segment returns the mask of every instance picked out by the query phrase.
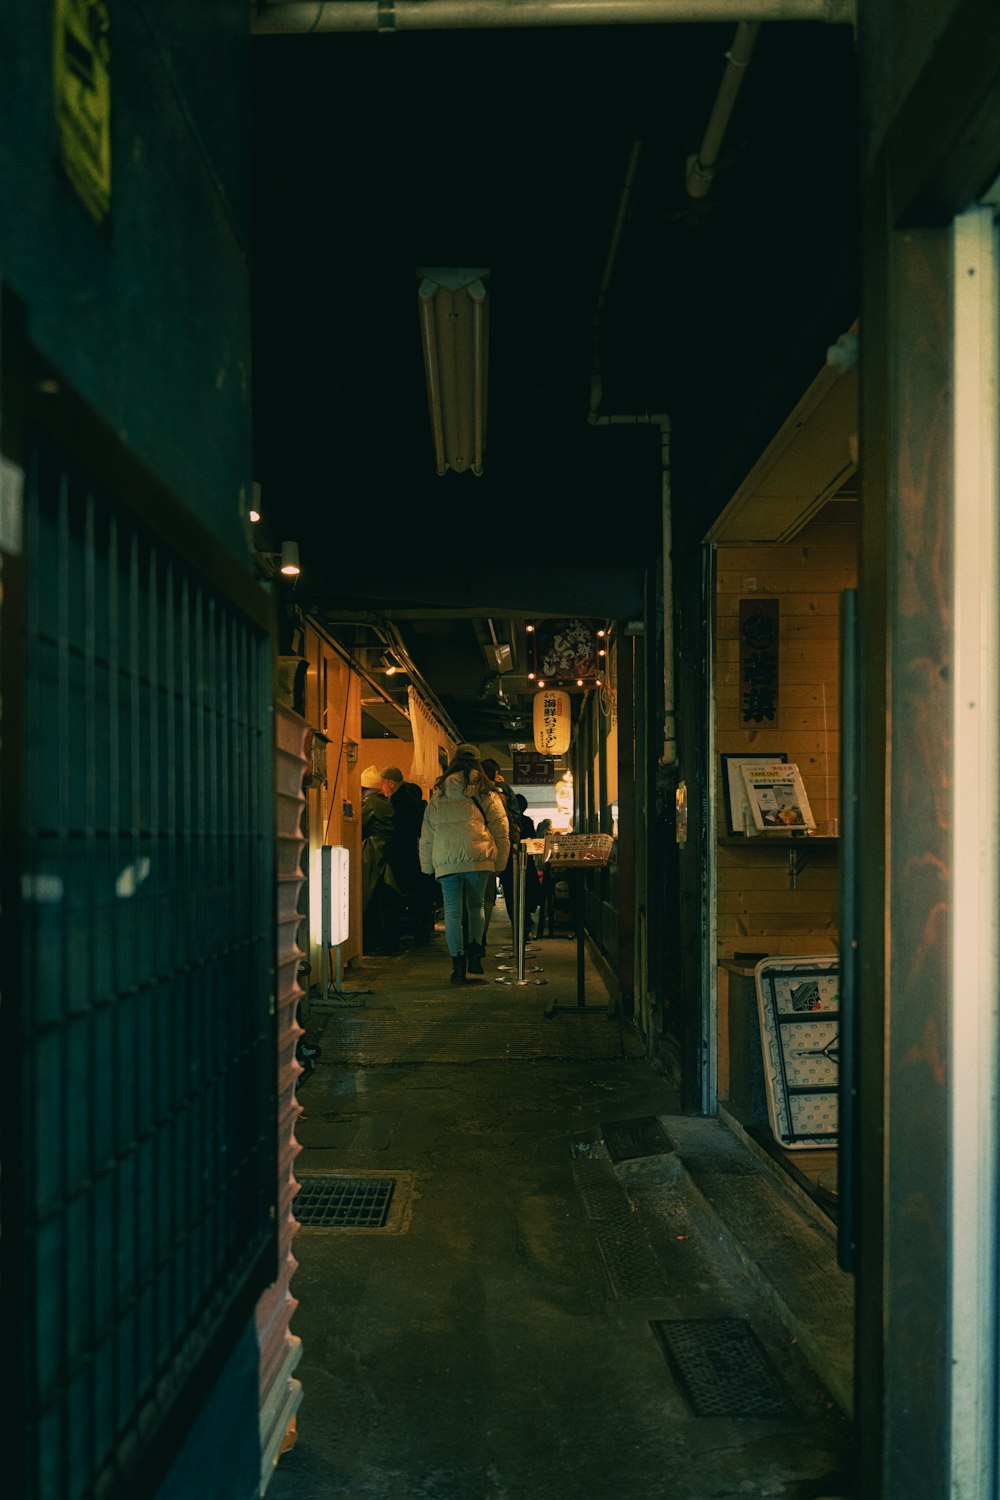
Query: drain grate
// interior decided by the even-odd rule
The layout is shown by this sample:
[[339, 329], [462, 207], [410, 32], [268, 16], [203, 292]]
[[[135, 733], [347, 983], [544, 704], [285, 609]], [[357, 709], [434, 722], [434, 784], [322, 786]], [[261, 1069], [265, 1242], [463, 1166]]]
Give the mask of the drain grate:
[[612, 1160], [616, 1162], [665, 1153], [673, 1150], [673, 1145], [656, 1116], [651, 1116], [618, 1121], [602, 1122], [602, 1131]]
[[395, 1184], [392, 1178], [353, 1178], [316, 1176], [302, 1179], [300, 1190], [293, 1201], [293, 1214], [300, 1224], [318, 1227], [359, 1228], [371, 1229], [384, 1227], [387, 1221]]
[[696, 1319], [652, 1321], [651, 1326], [662, 1345], [668, 1361], [696, 1416], [751, 1417], [785, 1417], [795, 1413], [776, 1370], [752, 1329], [739, 1319], [696, 1320]]

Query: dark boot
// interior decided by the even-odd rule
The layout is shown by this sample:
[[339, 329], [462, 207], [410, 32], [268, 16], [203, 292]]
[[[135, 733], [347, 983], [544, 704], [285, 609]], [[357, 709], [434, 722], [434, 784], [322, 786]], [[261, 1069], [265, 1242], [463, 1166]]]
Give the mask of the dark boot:
[[467, 971], [469, 975], [480, 975], [484, 974], [483, 962], [484, 946], [471, 940], [468, 946], [468, 967]]
[[467, 961], [465, 955], [452, 955], [453, 972], [449, 981], [455, 985], [466, 985], [472, 983], [483, 983], [482, 979], [468, 979], [467, 974]]

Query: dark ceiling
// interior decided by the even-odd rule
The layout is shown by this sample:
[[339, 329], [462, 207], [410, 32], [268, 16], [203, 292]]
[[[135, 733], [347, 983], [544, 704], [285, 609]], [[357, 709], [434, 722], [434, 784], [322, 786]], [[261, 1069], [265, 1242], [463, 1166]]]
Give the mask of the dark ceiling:
[[[272, 539], [297, 538], [304, 562], [296, 601], [334, 622], [359, 611], [392, 619], [414, 662], [467, 738], [487, 738], [508, 722], [487, 677], [482, 644], [488, 625], [519, 640], [521, 617], [537, 612], [624, 618], [642, 611], [642, 573], [658, 552], [661, 481], [658, 428], [595, 428], [587, 423], [595, 309], [632, 143], [642, 141], [635, 186], [598, 337], [606, 414], [670, 413], [676, 556], [700, 537], [822, 364], [826, 349], [857, 315], [855, 55], [851, 28], [792, 22], [762, 26], [709, 195], [696, 202], [684, 190], [685, 163], [705, 130], [734, 31], [733, 24], [254, 38], [255, 215], [253, 244], [255, 465]], [[416, 310], [417, 266], [489, 266], [491, 300], [489, 422], [485, 474], [435, 474]]]

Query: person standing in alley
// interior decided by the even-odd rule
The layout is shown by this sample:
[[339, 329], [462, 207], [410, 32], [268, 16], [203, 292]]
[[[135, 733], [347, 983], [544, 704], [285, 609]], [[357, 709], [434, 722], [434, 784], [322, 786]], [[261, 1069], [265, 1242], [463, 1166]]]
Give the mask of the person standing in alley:
[[389, 767], [382, 770], [383, 787], [391, 799], [394, 817], [393, 830], [388, 844], [387, 859], [402, 895], [404, 920], [408, 923], [415, 947], [425, 944], [433, 934], [433, 883], [420, 869], [419, 842], [426, 805], [420, 785], [404, 780], [398, 768]]
[[[511, 846], [502, 803], [485, 776], [476, 746], [459, 744], [452, 761], [435, 784], [424, 816], [419, 848], [421, 869], [440, 880], [444, 901], [445, 935], [452, 962], [451, 983], [460, 985], [483, 981], [475, 977], [483, 974], [484, 892], [488, 878], [506, 865]], [[462, 927], [463, 897], [468, 926], [467, 952]]]
[[510, 843], [510, 853], [504, 867], [498, 873], [500, 885], [508, 915], [512, 928], [515, 920], [513, 898], [513, 863], [514, 853], [520, 840], [520, 826], [518, 810], [514, 800], [514, 793], [502, 775], [498, 761], [493, 758], [487, 758], [481, 763], [491, 788], [499, 796], [508, 824]]
[[362, 851], [363, 952], [368, 953], [392, 953], [396, 946], [396, 916], [400, 900], [398, 886], [388, 861], [388, 849], [394, 826], [393, 802], [386, 794], [382, 773], [372, 764], [361, 773], [362, 803], [361, 811]]

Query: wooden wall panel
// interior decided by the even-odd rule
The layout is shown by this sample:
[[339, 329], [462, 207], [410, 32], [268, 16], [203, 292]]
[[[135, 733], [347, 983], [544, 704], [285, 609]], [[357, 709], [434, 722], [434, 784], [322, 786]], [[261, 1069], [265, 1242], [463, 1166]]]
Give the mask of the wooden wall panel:
[[[326, 737], [325, 764], [326, 783], [312, 786], [307, 793], [309, 856], [324, 843], [346, 846], [350, 852], [351, 886], [350, 936], [341, 949], [342, 965], [361, 955], [361, 883], [360, 774], [364, 764], [359, 747], [355, 759], [350, 747], [360, 745], [361, 721], [361, 681], [329, 643], [307, 623], [305, 630], [305, 650], [309, 663], [306, 681], [306, 716], [310, 724]], [[313, 983], [320, 982], [320, 950], [310, 933], [310, 959]]]
[[[840, 594], [857, 583], [858, 509], [853, 503], [832, 503], [789, 544], [720, 545], [717, 553], [715, 691], [717, 754], [785, 752], [799, 767], [819, 830], [830, 832], [837, 817], [840, 764], [839, 681]], [[717, 863], [717, 940], [720, 959], [738, 952], [786, 953], [835, 952], [837, 941], [837, 860], [835, 844], [795, 843], [795, 859], [806, 858], [805, 868], [791, 874], [789, 845], [742, 839], [720, 844]], [[739, 609], [741, 598], [779, 600], [779, 696], [776, 722], [765, 727], [743, 724], [740, 684]], [[720, 759], [716, 767], [720, 809], [724, 807]]]

